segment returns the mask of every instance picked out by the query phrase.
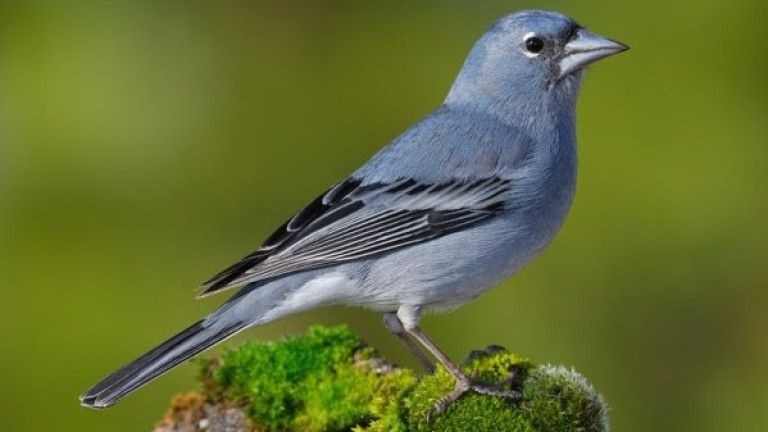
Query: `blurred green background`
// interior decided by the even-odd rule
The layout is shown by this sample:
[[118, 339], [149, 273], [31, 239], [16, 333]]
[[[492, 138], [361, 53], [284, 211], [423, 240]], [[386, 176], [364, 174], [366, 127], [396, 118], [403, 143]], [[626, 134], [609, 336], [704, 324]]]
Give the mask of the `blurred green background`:
[[[77, 394], [102, 377], [215, 307], [222, 297], [194, 302], [193, 292], [201, 281], [256, 247], [270, 231], [328, 185], [346, 175], [396, 135], [440, 103], [471, 44], [502, 13], [533, 6], [562, 10], [593, 30], [630, 44], [632, 51], [594, 66], [585, 81], [579, 106], [580, 172], [576, 204], [561, 234], [543, 256], [514, 279], [454, 313], [426, 318], [424, 327], [456, 358], [494, 341], [539, 361], [569, 364], [586, 374], [608, 399], [615, 431], [763, 431], [768, 429], [768, 227], [768, 79], [768, 5], [763, 0], [647, 1], [451, 1], [405, 2], [0, 2], [0, 273], [2, 277], [0, 383], [0, 423], [3, 430], [149, 431], [174, 392], [193, 388], [194, 367], [187, 364], [104, 413], [79, 408]], [[297, 316], [248, 332], [245, 337], [264, 340], [302, 331], [311, 323], [348, 323], [387, 356], [408, 366], [415, 363], [383, 328], [378, 314], [334, 307]]]

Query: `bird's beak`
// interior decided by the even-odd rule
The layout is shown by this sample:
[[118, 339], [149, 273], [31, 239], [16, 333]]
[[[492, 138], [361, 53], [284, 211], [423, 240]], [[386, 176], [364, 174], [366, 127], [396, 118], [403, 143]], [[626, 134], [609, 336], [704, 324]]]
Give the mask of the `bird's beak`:
[[575, 71], [579, 70], [596, 61], [606, 57], [629, 49], [626, 45], [603, 37], [593, 33], [589, 32], [583, 28], [579, 28], [573, 38], [565, 45], [563, 56], [559, 61], [560, 73], [560, 79]]

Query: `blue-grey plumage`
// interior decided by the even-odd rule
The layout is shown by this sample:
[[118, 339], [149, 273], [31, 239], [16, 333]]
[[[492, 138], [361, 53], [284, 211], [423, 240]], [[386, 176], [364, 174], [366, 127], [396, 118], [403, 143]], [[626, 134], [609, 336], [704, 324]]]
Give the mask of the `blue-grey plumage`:
[[257, 251], [212, 278], [203, 286], [203, 296], [237, 286], [243, 288], [214, 313], [101, 382], [81, 397], [83, 405], [100, 408], [110, 406], [121, 397], [189, 357], [243, 329], [315, 307], [334, 304], [362, 306], [385, 313], [385, 324], [424, 361], [426, 357], [413, 342], [418, 342], [454, 375], [458, 386], [435, 407], [439, 410], [469, 390], [501, 396], [517, 394], [473, 384], [417, 326], [424, 310], [442, 310], [460, 306], [519, 270], [547, 245], [563, 223], [573, 198], [576, 175], [575, 103], [585, 65], [626, 49], [624, 45], [592, 34], [561, 13], [541, 11], [525, 11], [502, 17], [475, 44], [442, 106], [393, 141], [347, 179], [338, 183], [279, 228]]

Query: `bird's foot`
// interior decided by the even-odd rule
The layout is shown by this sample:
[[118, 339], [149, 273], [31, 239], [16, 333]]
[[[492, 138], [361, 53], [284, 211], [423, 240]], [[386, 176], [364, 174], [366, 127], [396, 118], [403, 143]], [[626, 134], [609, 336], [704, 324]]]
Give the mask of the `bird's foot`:
[[492, 396], [506, 398], [516, 402], [522, 399], [522, 393], [517, 390], [506, 390], [500, 386], [494, 385], [489, 386], [487, 385], [475, 385], [470, 389], [477, 393]]
[[520, 401], [523, 396], [521, 391], [513, 389], [508, 389], [507, 387], [515, 384], [516, 373], [512, 372], [508, 377], [499, 383], [491, 385], [477, 383], [468, 378], [458, 380], [456, 385], [452, 391], [444, 396], [435, 403], [432, 409], [427, 416], [427, 421], [429, 422], [448, 408], [453, 403], [459, 399], [465, 394], [471, 391], [484, 395], [505, 398], [515, 402]]

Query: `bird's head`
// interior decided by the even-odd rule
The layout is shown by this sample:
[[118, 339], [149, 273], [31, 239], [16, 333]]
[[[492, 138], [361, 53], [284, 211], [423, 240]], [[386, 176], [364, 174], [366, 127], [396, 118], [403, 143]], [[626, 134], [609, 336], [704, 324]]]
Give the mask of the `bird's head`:
[[448, 96], [446, 103], [478, 104], [502, 107], [508, 104], [534, 106], [537, 101], [550, 95], [554, 95], [563, 102], [574, 101], [583, 70], [588, 64], [628, 49], [625, 45], [590, 32], [568, 17], [556, 12], [532, 10], [507, 15], [494, 23], [475, 45], [467, 59]]

